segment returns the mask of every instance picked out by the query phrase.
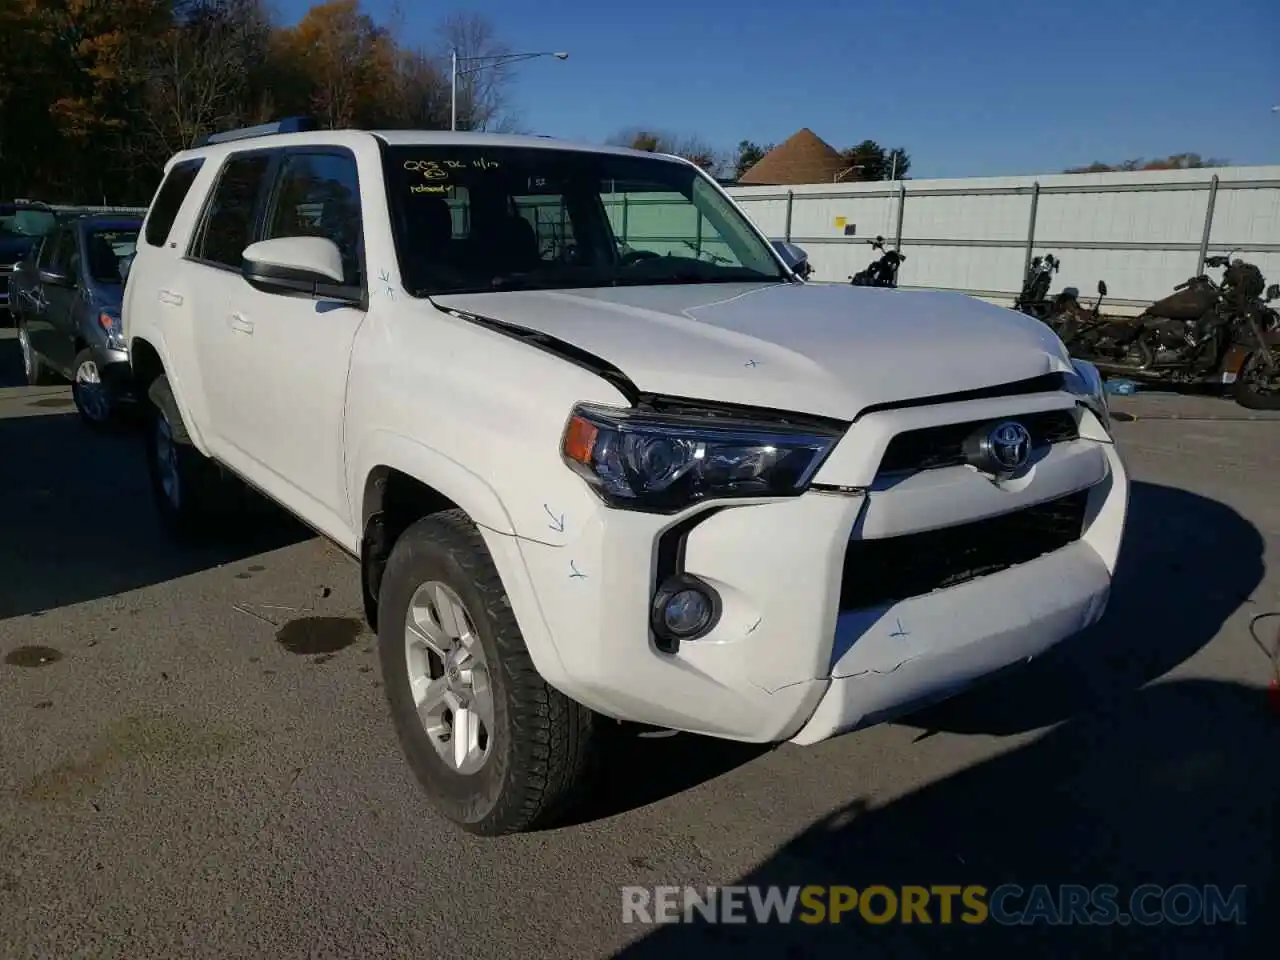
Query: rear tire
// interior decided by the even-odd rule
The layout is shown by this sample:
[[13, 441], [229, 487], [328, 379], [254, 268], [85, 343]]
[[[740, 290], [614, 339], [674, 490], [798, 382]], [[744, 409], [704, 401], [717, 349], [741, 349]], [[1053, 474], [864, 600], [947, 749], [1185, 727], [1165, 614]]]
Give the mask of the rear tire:
[[[1253, 379], [1265, 377], [1264, 347], [1255, 351], [1245, 360], [1234, 386], [1234, 399], [1243, 408], [1257, 410], [1280, 410], [1280, 369], [1271, 374], [1271, 379], [1276, 385], [1266, 392], [1260, 391]], [[1280, 367], [1280, 345], [1270, 347], [1272, 360]]]
[[38, 386], [56, 383], [58, 378], [53, 370], [45, 364], [41, 357], [37, 354], [31, 344], [28, 331], [24, 322], [17, 321], [19, 345], [22, 353], [25, 377], [29, 386]]
[[[399, 536], [387, 564], [378, 599], [379, 651], [386, 694], [397, 734], [408, 763], [433, 805], [448, 819], [469, 833], [492, 836], [551, 826], [574, 808], [593, 779], [598, 727], [594, 713], [549, 686], [535, 669], [497, 571], [480, 534], [463, 511], [455, 510], [422, 518]], [[453, 741], [468, 731], [476, 731], [471, 748]], [[462, 623], [452, 639], [449, 623]]]
[[194, 446], [183, 422], [166, 377], [162, 376], [152, 382], [146, 398], [144, 437], [151, 491], [163, 527], [174, 540], [187, 543], [210, 539], [217, 528], [216, 521], [225, 515], [226, 485], [216, 464], [201, 454]]

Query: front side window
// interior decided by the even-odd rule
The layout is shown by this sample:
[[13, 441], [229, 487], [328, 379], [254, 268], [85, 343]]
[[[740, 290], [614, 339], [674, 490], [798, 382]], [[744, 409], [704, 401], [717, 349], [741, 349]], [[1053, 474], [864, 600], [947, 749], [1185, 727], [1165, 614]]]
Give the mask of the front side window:
[[357, 166], [354, 156], [347, 153], [319, 152], [315, 153], [289, 153], [282, 161], [271, 208], [266, 219], [266, 231], [262, 239], [290, 237], [323, 237], [334, 242], [342, 254], [346, 285], [359, 287], [363, 284], [361, 264], [362, 223]]
[[771, 248], [714, 185], [693, 168], [669, 160], [548, 148], [416, 147], [392, 147], [385, 152], [387, 189], [402, 276], [413, 295], [519, 289], [553, 289], [651, 284], [784, 281], [786, 276]]
[[64, 274], [69, 274], [69, 268], [74, 239], [66, 228], [50, 236], [44, 241], [39, 258], [38, 265], [39, 269]]
[[196, 259], [238, 270], [241, 266], [243, 250], [253, 241], [254, 218], [259, 192], [270, 161], [268, 153], [231, 155], [226, 162], [215, 185], [201, 226], [193, 239], [189, 255]]

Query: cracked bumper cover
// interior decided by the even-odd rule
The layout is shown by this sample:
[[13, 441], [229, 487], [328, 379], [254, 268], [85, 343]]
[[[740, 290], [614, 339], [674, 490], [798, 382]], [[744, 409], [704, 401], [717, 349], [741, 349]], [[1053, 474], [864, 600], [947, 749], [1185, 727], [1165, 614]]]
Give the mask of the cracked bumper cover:
[[992, 672], [1036, 655], [1099, 619], [1106, 605], [1127, 509], [1128, 479], [1113, 446], [1104, 443], [1105, 477], [1090, 488], [1083, 539], [1028, 563], [878, 609], [841, 613], [838, 602], [845, 553], [865, 498], [815, 493], [782, 502], [741, 504], [719, 509], [694, 526], [686, 541], [684, 569], [711, 584], [721, 595], [724, 613], [712, 633], [669, 654], [655, 648], [648, 626], [659, 535], [684, 517], [657, 517], [604, 509], [569, 526], [560, 545], [494, 535], [487, 536], [536, 666], [547, 681], [572, 698], [610, 717], [743, 741], [812, 743], [892, 716], [951, 693]]

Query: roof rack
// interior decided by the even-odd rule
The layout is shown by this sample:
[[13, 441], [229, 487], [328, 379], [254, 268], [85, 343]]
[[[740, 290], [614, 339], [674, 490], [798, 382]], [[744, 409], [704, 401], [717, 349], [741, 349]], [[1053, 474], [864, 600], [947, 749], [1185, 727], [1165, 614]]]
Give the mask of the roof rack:
[[205, 135], [198, 139], [194, 146], [199, 147], [278, 134], [308, 132], [319, 128], [315, 120], [309, 117], [290, 117], [274, 122], [243, 128]]

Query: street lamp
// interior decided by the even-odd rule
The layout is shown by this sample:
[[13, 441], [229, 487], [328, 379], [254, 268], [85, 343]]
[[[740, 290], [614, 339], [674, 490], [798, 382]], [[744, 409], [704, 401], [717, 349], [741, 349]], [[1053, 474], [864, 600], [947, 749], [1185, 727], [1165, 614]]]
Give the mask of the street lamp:
[[[553, 57], [559, 60], [565, 60], [570, 55], [566, 52], [535, 52], [485, 56], [460, 57], [455, 48], [451, 52], [451, 131], [456, 131], [457, 109], [457, 82], [459, 77], [476, 72], [486, 67], [494, 67], [542, 57]], [[460, 70], [459, 64], [473, 63], [476, 66]]]

